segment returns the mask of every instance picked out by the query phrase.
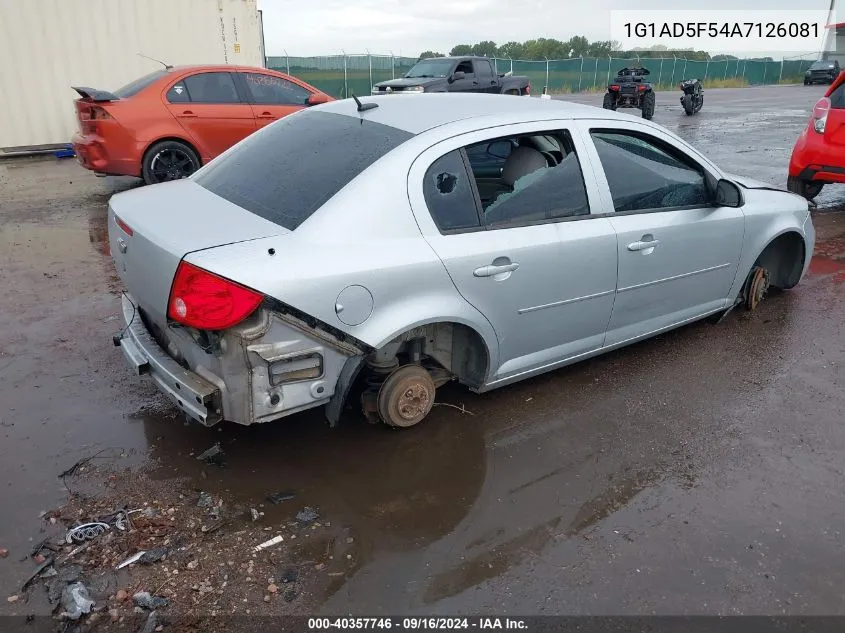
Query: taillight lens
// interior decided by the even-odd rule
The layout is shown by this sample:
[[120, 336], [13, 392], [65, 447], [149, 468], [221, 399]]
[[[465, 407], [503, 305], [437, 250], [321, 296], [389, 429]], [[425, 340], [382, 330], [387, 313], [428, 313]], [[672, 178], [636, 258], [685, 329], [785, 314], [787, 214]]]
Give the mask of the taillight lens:
[[638, 91], [644, 91], [646, 90], [646, 86], [640, 85], [638, 86], [637, 87]]
[[526, 95], [530, 95], [531, 93], [531, 86], [532, 85], [528, 84], [525, 89], [524, 94]]
[[223, 330], [238, 324], [252, 314], [262, 301], [263, 295], [255, 291], [213, 274], [183, 261], [178, 266], [171, 290], [168, 306], [168, 318], [187, 326], [204, 330]]
[[826, 120], [832, 103], [828, 97], [822, 97], [815, 105], [813, 109], [813, 129], [818, 133], [824, 133], [826, 124]]
[[116, 215], [114, 217], [115, 224], [125, 233], [130, 237], [134, 235], [134, 232], [132, 228]]
[[619, 91], [620, 87], [617, 85], [610, 85], [609, 88], [610, 91]]

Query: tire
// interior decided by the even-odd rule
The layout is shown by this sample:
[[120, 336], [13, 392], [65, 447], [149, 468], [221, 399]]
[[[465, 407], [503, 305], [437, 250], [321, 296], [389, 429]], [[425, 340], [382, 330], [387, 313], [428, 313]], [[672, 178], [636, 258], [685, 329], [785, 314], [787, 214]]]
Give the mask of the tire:
[[423, 366], [411, 364], [401, 367], [392, 372], [380, 387], [377, 402], [379, 416], [383, 422], [390, 426], [402, 428], [407, 428], [415, 425], [422, 421], [430, 411], [434, 403], [436, 387], [431, 375]]
[[692, 95], [686, 94], [681, 99], [682, 106], [686, 115], [690, 116], [695, 113], [695, 108]]
[[616, 111], [616, 105], [613, 96], [609, 91], [604, 95], [602, 108]]
[[142, 163], [142, 177], [146, 184], [153, 184], [185, 178], [201, 167], [201, 161], [195, 150], [184, 142], [167, 140], [159, 142], [150, 147], [145, 154]]
[[806, 86], [810, 85], [810, 83], [809, 81], [805, 79], [803, 82], [803, 85]]
[[520, 91], [513, 89], [509, 89], [504, 92], [505, 95], [518, 96], [520, 95]]
[[813, 200], [821, 191], [825, 183], [803, 180], [797, 177], [789, 176], [787, 180], [787, 188], [788, 190], [801, 196], [808, 200]]
[[655, 111], [655, 105], [656, 99], [654, 91], [649, 91], [642, 97], [642, 106], [641, 110], [643, 119], [651, 120]]

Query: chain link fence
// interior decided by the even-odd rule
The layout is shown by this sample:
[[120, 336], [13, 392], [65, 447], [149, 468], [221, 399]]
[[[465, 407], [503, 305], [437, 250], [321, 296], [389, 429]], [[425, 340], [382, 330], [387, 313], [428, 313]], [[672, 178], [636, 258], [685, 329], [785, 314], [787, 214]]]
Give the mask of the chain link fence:
[[[602, 91], [618, 70], [627, 66], [646, 66], [650, 72], [649, 79], [661, 89], [674, 89], [683, 79], [696, 78], [704, 82], [717, 83], [735, 79], [742, 84], [755, 85], [786, 83], [800, 83], [805, 72], [814, 60], [802, 59], [787, 59], [772, 61], [746, 59], [711, 61], [688, 60], [676, 57], [664, 58], [623, 58], [615, 57], [585, 58], [536, 61], [492, 58], [497, 71], [529, 76], [534, 94], [540, 93], [545, 85], [550, 93], [567, 93], [587, 91]], [[373, 84], [400, 77], [417, 62], [417, 58], [365, 54], [307, 57], [281, 56], [267, 57], [265, 66], [290, 74], [303, 80], [336, 98], [345, 98], [353, 95], [369, 95]]]

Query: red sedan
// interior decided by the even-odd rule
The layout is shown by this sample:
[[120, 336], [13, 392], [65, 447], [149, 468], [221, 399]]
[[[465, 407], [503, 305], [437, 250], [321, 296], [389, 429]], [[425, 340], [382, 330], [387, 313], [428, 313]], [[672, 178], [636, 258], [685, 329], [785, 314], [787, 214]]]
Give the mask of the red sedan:
[[81, 97], [75, 103], [81, 130], [73, 137], [73, 147], [83, 167], [102, 174], [136, 176], [151, 184], [185, 177], [259, 128], [303, 108], [333, 99], [310, 85], [286, 74], [267, 69], [221, 65], [214, 66], [170, 67], [151, 73], [113, 92], [84, 87], [73, 87]]

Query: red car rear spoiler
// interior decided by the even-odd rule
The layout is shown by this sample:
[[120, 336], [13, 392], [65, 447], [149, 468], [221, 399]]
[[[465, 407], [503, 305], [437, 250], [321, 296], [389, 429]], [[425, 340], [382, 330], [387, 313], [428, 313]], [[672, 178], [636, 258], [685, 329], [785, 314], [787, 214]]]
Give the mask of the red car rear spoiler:
[[80, 87], [72, 86], [72, 89], [76, 91], [82, 98], [91, 100], [95, 102], [106, 102], [119, 100], [119, 97], [107, 91], [95, 89], [87, 87]]

